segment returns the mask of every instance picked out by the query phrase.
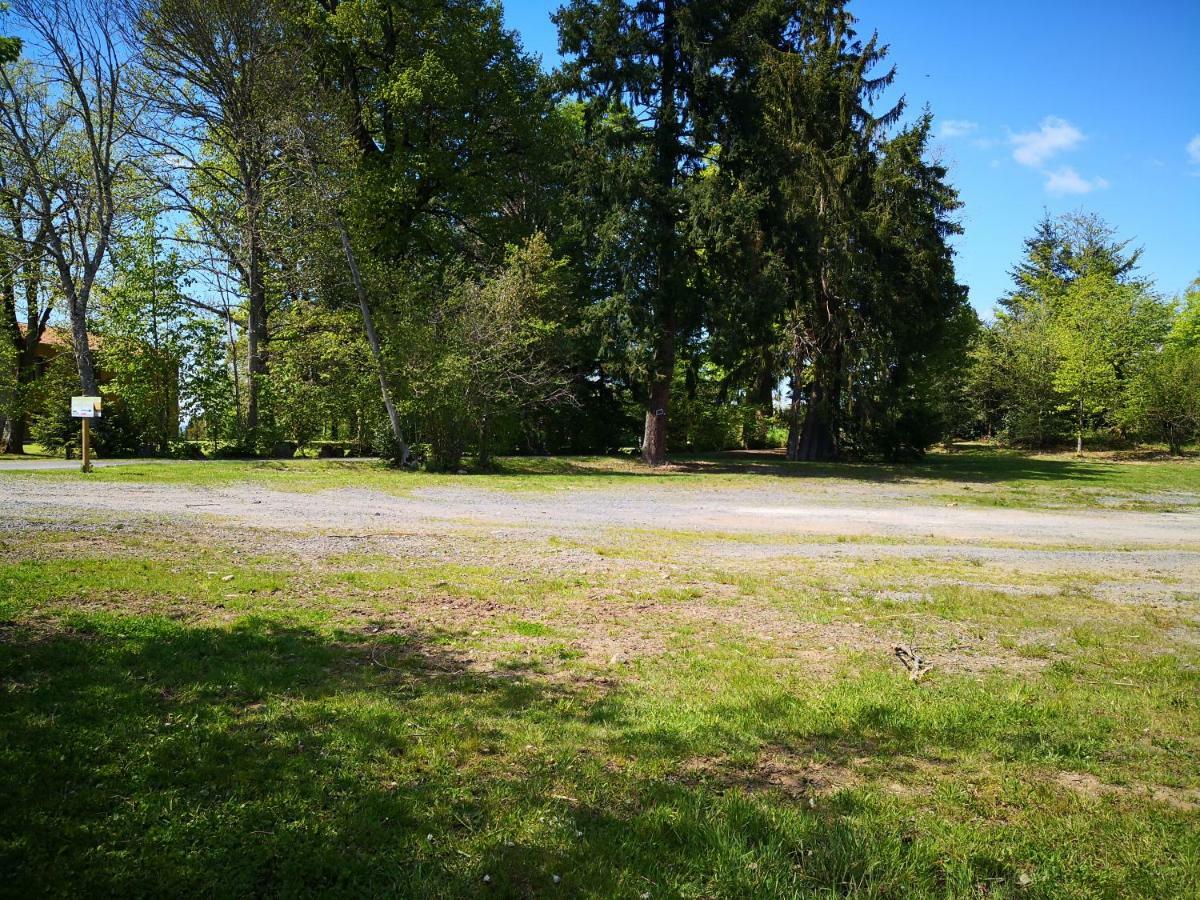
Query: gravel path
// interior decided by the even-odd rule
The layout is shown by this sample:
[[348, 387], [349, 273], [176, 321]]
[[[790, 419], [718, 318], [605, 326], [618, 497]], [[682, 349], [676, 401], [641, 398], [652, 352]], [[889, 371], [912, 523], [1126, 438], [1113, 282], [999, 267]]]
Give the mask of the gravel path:
[[1200, 512], [1067, 511], [998, 508], [915, 501], [878, 492], [850, 490], [843, 495], [799, 485], [795, 488], [642, 486], [532, 492], [505, 492], [472, 487], [418, 489], [405, 497], [361, 489], [340, 489], [311, 493], [280, 492], [248, 484], [213, 488], [151, 484], [141, 485], [23, 477], [7, 479], [0, 473], [0, 504], [6, 517], [76, 515], [81, 513], [142, 514], [226, 519], [232, 524], [298, 531], [380, 532], [432, 525], [494, 525], [541, 533], [598, 534], [607, 528], [757, 533], [765, 535], [840, 535], [911, 539], [1001, 541], [1024, 545], [1077, 544], [1095, 548], [1200, 546]]

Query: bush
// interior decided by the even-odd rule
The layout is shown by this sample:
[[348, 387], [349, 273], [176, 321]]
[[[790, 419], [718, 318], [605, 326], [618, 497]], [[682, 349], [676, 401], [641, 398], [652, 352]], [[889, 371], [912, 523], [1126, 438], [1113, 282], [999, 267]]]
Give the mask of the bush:
[[1184, 444], [1195, 440], [1200, 431], [1200, 349], [1169, 346], [1159, 352], [1148, 355], [1141, 360], [1127, 392], [1127, 400], [1122, 412], [1122, 420], [1150, 439], [1165, 441], [1172, 453], [1179, 455]]

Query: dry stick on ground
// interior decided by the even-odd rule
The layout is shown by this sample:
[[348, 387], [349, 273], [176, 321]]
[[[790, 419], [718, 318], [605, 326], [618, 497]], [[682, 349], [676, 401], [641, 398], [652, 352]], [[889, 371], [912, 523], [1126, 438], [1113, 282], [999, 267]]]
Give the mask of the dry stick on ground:
[[912, 649], [903, 645], [895, 645], [894, 653], [908, 671], [910, 679], [915, 682], [920, 680], [933, 669], [933, 665], [926, 661]]

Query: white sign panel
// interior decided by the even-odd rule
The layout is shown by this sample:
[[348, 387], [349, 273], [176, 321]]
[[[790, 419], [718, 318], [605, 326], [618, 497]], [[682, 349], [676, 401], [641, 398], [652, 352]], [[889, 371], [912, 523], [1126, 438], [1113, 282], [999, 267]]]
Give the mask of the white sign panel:
[[82, 418], [97, 418], [101, 417], [101, 398], [97, 396], [77, 396], [71, 398], [71, 413], [73, 417]]

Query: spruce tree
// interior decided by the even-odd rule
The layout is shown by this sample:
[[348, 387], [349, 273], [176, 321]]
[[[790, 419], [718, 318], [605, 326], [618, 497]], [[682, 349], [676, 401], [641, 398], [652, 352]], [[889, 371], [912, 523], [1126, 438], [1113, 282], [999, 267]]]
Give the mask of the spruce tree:
[[665, 0], [647, 0], [629, 5], [621, 0], [573, 0], [556, 13], [561, 52], [569, 58], [559, 74], [562, 90], [583, 103], [584, 133], [579, 169], [595, 220], [597, 238], [593, 243], [589, 275], [597, 319], [608, 334], [605, 344], [616, 365], [628, 372], [646, 412], [641, 455], [653, 466], [665, 462], [672, 381], [681, 344], [697, 334], [702, 304], [696, 290], [697, 258], [687, 235], [693, 187], [713, 144], [700, 115], [712, 40], [724, 19], [720, 4]]

